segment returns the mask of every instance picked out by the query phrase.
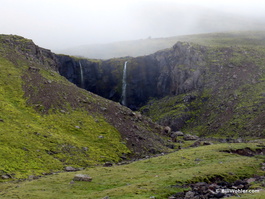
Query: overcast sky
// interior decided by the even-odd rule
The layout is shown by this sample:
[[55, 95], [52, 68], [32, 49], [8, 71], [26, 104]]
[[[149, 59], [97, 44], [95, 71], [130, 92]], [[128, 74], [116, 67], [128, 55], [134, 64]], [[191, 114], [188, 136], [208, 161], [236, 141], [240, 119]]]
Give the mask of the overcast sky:
[[194, 14], [198, 8], [203, 8], [215, 11], [238, 14], [243, 16], [252, 17], [259, 19], [264, 19], [265, 15], [265, 0], [0, 0], [0, 34], [16, 34], [31, 39], [39, 46], [53, 50], [94, 43], [107, 43], [117, 41], [140, 39], [150, 37], [163, 37], [174, 36], [180, 34], [190, 34], [188, 27], [193, 26], [196, 22], [196, 18]]

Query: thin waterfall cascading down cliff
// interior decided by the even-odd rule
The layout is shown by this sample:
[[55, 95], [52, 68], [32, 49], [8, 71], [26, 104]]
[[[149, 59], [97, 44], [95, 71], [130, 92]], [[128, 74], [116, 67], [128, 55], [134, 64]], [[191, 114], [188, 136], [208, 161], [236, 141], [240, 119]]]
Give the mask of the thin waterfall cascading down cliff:
[[124, 65], [123, 73], [122, 86], [122, 97], [121, 95], [122, 102], [121, 100], [122, 105], [126, 106], [127, 104], [126, 96], [126, 92], [127, 82], [126, 83], [127, 75], [127, 71], [126, 73], [127, 69], [127, 60]]
[[81, 86], [80, 84], [81, 88], [84, 88], [84, 81], [83, 70], [81, 62], [79, 61], [80, 75], [80, 80]]

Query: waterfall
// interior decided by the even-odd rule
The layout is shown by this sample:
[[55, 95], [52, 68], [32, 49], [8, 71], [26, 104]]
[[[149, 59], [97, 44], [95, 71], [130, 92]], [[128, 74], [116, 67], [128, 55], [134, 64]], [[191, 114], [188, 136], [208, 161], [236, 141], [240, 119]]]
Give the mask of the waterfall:
[[121, 100], [122, 105], [126, 106], [127, 105], [126, 96], [126, 90], [127, 84], [126, 80], [127, 76], [126, 78], [127, 74], [126, 75], [127, 67], [127, 60], [124, 65], [123, 73], [122, 84], [122, 97], [121, 95], [122, 102]]
[[84, 82], [83, 69], [80, 61], [79, 60], [80, 74], [80, 80], [81, 86], [80, 84], [81, 88], [84, 88]]

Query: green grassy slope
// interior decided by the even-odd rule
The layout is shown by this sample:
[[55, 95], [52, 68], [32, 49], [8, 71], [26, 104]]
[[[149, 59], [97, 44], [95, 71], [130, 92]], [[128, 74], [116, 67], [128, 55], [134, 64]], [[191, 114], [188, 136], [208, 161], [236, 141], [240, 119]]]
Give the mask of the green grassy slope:
[[[64, 113], [57, 111], [51, 113], [47, 115], [43, 115], [36, 111], [32, 107], [28, 106], [26, 100], [23, 95], [21, 74], [25, 71], [25, 67], [18, 68], [5, 59], [0, 58], [0, 90], [0, 116], [1, 120], [0, 125], [0, 134], [1, 138], [0, 153], [0, 170], [1, 174], [8, 174], [16, 178], [26, 177], [30, 174], [38, 175], [44, 172], [50, 172], [63, 169], [64, 165], [70, 165], [79, 167], [86, 166], [103, 161], [118, 161], [121, 154], [130, 152], [128, 148], [121, 142], [121, 137], [118, 131], [102, 117], [98, 116], [94, 116], [83, 110], [75, 110]], [[104, 139], [99, 139], [99, 135], [104, 135]]]
[[[215, 179], [220, 179], [224, 181], [232, 182], [238, 179], [242, 179], [258, 175], [264, 175], [264, 171], [261, 171], [260, 163], [265, 160], [261, 156], [247, 157], [234, 154], [226, 153], [219, 151], [244, 148], [249, 146], [252, 150], [259, 148], [256, 143], [240, 144], [220, 144], [184, 149], [174, 153], [158, 157], [135, 162], [127, 165], [108, 167], [96, 167], [73, 173], [62, 173], [50, 176], [46, 176], [36, 180], [17, 183], [12, 183], [0, 184], [0, 189], [4, 190], [0, 194], [0, 198], [44, 198], [84, 198], [88, 199], [101, 198], [108, 196], [113, 199], [142, 198], [149, 198], [153, 196], [158, 199], [167, 198], [171, 195], [190, 188], [181, 188], [181, 185], [203, 181], [210, 182]], [[70, 183], [76, 173], [87, 174], [93, 178], [92, 182], [78, 182]], [[252, 198], [261, 198], [265, 196], [265, 191], [252, 195]], [[254, 183], [250, 189], [256, 189], [262, 185]], [[248, 198], [248, 195], [242, 198]]]
[[[168, 151], [159, 129], [155, 129], [155, 124], [143, 117], [139, 120], [132, 111], [116, 103], [110, 101], [79, 88], [68, 81], [56, 72], [57, 63], [53, 53], [47, 50], [39, 48], [31, 41], [18, 36], [0, 35], [0, 42], [0, 181], [7, 180], [2, 176], [7, 176], [11, 179], [27, 178], [30, 174], [36, 176], [63, 170], [65, 166], [82, 167], [87, 167], [109, 161], [117, 162], [124, 158], [149, 155], [149, 150], [159, 152]], [[140, 135], [143, 139], [136, 141]], [[131, 127], [137, 129], [132, 132]]]

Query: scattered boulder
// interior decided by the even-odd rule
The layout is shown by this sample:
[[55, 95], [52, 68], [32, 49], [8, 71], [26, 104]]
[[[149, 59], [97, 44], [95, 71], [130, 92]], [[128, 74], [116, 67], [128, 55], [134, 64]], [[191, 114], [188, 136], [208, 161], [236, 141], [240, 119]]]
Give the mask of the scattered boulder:
[[68, 167], [65, 167], [65, 171], [69, 172], [80, 171], [78, 170], [80, 169], [69, 166], [66, 166]]
[[184, 136], [184, 140], [187, 141], [191, 140], [195, 140], [199, 139], [199, 137], [195, 135], [187, 134], [185, 135]]
[[193, 199], [195, 194], [194, 192], [190, 191], [188, 191], [185, 195], [185, 199]]
[[176, 131], [175, 134], [178, 136], [184, 136], [184, 133], [180, 131]]
[[92, 177], [89, 176], [84, 174], [78, 174], [74, 176], [73, 181], [84, 181], [88, 182], [92, 181]]
[[34, 72], [39, 72], [41, 70], [39, 68], [33, 67], [29, 67], [28, 70]]
[[105, 162], [103, 166], [106, 167], [112, 167], [113, 165], [114, 164], [110, 162], [106, 162], [106, 164]]
[[171, 134], [171, 138], [173, 138], [173, 139], [178, 137], [179, 136], [184, 136], [184, 133], [180, 131], [176, 131], [178, 132], [172, 132]]
[[4, 174], [6, 175], [1, 175], [1, 178], [4, 179], [9, 179], [13, 177], [8, 174]]
[[164, 132], [168, 134], [172, 133], [171, 132], [171, 128], [168, 126], [167, 125], [164, 129]]
[[198, 139], [198, 141], [196, 141], [189, 147], [197, 147], [201, 145], [201, 143]]
[[213, 145], [213, 143], [211, 142], [205, 141], [204, 140], [203, 145]]

